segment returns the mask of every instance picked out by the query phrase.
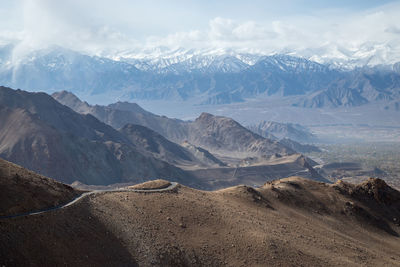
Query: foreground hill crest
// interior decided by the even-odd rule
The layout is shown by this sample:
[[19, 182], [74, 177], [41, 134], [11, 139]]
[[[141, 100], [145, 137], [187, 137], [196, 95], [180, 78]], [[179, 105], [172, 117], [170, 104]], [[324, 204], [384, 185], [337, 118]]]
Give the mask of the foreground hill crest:
[[[333, 185], [312, 181], [297, 176], [269, 182], [259, 188], [240, 185], [216, 191], [200, 191], [179, 184], [173, 191], [146, 194], [133, 192], [110, 192], [85, 198], [66, 209], [50, 211], [42, 214], [10, 219], [0, 219], [0, 231], [6, 234], [0, 240], [0, 265], [24, 265], [28, 264], [53, 265], [65, 264], [74, 265], [102, 265], [106, 262], [111, 265], [206, 266], [232, 265], [237, 266], [262, 265], [278, 266], [306, 264], [310, 266], [322, 265], [326, 266], [397, 265], [400, 259], [399, 237], [400, 193], [386, 185], [382, 180], [372, 179], [358, 185], [339, 182]], [[23, 192], [30, 192], [37, 185], [31, 182], [36, 179], [32, 173], [20, 172], [19, 178], [25, 186]], [[139, 189], [148, 189], [168, 186], [170, 182], [157, 180], [133, 186]], [[20, 187], [6, 177], [0, 175], [3, 190], [12, 192]], [[40, 178], [42, 188], [51, 191], [56, 184], [49, 183], [47, 179]], [[4, 170], [10, 163], [0, 162], [0, 171]], [[62, 192], [72, 190], [65, 186]], [[2, 208], [8, 202], [0, 201]], [[36, 201], [47, 201], [41, 198]]]

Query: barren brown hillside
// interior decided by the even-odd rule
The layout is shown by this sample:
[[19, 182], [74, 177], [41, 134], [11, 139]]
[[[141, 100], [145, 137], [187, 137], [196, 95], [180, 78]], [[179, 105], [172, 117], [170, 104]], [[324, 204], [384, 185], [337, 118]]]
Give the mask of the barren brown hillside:
[[[270, 182], [258, 189], [244, 186], [239, 186], [217, 191], [199, 191], [181, 185], [169, 192], [156, 193], [112, 192], [92, 195], [67, 208], [39, 215], [0, 220], [0, 265], [11, 266], [56, 266], [60, 265], [83, 266], [300, 266], [400, 266], [400, 230], [399, 223], [400, 211], [399, 192], [390, 188], [381, 180], [371, 179], [360, 185], [341, 183], [331, 185], [294, 177]], [[165, 183], [158, 181], [143, 187], [153, 187]]]
[[12, 163], [4, 160], [0, 158], [0, 216], [12, 215], [31, 211], [35, 211], [53, 207], [69, 202], [80, 193], [69, 186], [35, 173]]

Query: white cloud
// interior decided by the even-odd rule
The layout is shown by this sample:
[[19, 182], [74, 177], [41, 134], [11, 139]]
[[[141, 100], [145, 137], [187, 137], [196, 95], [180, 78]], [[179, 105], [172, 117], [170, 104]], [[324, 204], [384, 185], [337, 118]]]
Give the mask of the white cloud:
[[107, 25], [102, 24], [95, 20], [92, 21], [90, 17], [85, 17], [84, 10], [79, 9], [80, 6], [76, 0], [64, 1], [40, 0], [25, 0], [23, 6], [23, 15], [22, 26], [19, 31], [0, 31], [0, 37], [2, 43], [11, 42], [17, 43], [15, 48], [13, 57], [15, 61], [31, 51], [48, 47], [48, 46], [57, 45], [67, 48], [83, 52], [92, 54], [113, 53], [127, 48], [127, 44], [133, 44], [137, 42], [135, 39], [125, 35]]
[[[141, 4], [140, 1], [116, 0], [114, 8], [108, 1], [85, 1], [73, 0], [65, 1], [43, 0], [24, 0], [21, 26], [18, 31], [7, 26], [6, 30], [0, 26], [0, 44], [16, 40], [20, 41], [15, 51], [15, 58], [21, 57], [28, 51], [52, 45], [57, 45], [91, 54], [114, 56], [121, 53], [150, 51], [157, 47], [164, 47], [156, 51], [159, 55], [166, 51], [182, 47], [187, 49], [228, 50], [268, 54], [279, 53], [287, 53], [308, 58], [322, 62], [360, 59], [372, 63], [400, 61], [400, 22], [397, 17], [400, 12], [400, 3], [395, 3], [357, 12], [343, 12], [343, 10], [327, 10], [306, 15], [285, 17], [285, 16], [261, 19], [255, 16], [251, 19], [235, 18], [229, 17], [227, 12], [222, 16], [207, 17], [192, 11], [201, 9], [195, 2], [191, 2], [190, 12], [180, 8], [176, 10], [163, 2], [151, 1], [147, 4]], [[193, 24], [194, 20], [201, 19], [206, 21]], [[180, 6], [181, 2], [174, 0], [175, 6]], [[233, 13], [238, 15], [239, 9]], [[180, 16], [173, 12], [179, 12]]]
[[217, 17], [210, 20], [208, 28], [201, 31], [175, 33], [164, 37], [154, 37], [144, 45], [149, 47], [164, 46], [174, 49], [181, 47], [196, 49], [232, 49], [243, 52], [255, 52], [264, 54], [285, 53], [309, 58], [321, 62], [335, 61], [340, 64], [343, 60], [362, 62], [366, 64], [394, 63], [400, 60], [400, 22], [397, 17], [400, 12], [400, 4], [391, 4], [375, 9], [361, 12], [343, 15], [336, 14], [327, 16], [299, 17], [283, 20], [278, 20], [270, 22], [258, 23], [254, 21], [239, 22], [232, 19]]

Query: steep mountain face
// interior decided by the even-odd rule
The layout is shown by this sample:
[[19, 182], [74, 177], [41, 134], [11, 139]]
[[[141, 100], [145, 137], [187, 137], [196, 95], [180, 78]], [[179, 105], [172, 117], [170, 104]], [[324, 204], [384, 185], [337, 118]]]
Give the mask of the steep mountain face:
[[0, 127], [0, 156], [6, 159], [30, 169], [64, 182], [70, 183], [76, 180], [89, 184], [108, 184], [126, 181], [141, 181], [153, 176], [162, 177], [185, 177], [183, 171], [166, 163], [148, 155], [143, 155], [129, 139], [119, 132], [90, 115], [82, 115], [59, 103], [49, 96], [43, 93], [30, 93], [23, 91], [0, 87], [0, 118], [2, 123]]
[[208, 151], [200, 147], [195, 146], [187, 141], [184, 141], [181, 145], [184, 147], [194, 155], [197, 159], [198, 160], [204, 164], [210, 166], [217, 166], [221, 167], [222, 166], [226, 166], [226, 164], [217, 158]]
[[189, 146], [181, 146], [168, 140], [161, 135], [143, 126], [131, 124], [127, 124], [118, 131], [122, 132], [132, 143], [136, 144], [137, 148], [145, 153], [149, 153], [153, 156], [174, 165], [182, 167], [204, 167], [225, 165], [221, 161], [217, 159], [207, 151], [203, 149]]
[[4, 87], [0, 87], [0, 105], [12, 109], [21, 109], [25, 110], [30, 114], [36, 115], [38, 119], [50, 125], [57, 130], [63, 132], [69, 132], [76, 136], [89, 139], [90, 140], [101, 141], [112, 140], [120, 142], [126, 142], [127, 140], [124, 136], [114, 129], [98, 120], [91, 115], [81, 115], [57, 102], [50, 96], [44, 93], [30, 93], [25, 91], [12, 89]]
[[262, 56], [230, 53], [226, 54], [206, 54], [184, 53], [175, 56], [155, 58], [128, 58], [120, 57], [119, 61], [103, 58], [86, 56], [76, 52], [56, 47], [34, 52], [16, 62], [11, 60], [12, 47], [2, 47], [0, 51], [0, 84], [32, 90], [44, 90], [51, 93], [57, 90], [67, 90], [84, 95], [88, 98], [101, 96], [108, 99], [131, 99], [194, 101], [198, 104], [223, 104], [245, 101], [250, 98], [276, 96], [305, 96], [294, 105], [311, 108], [322, 107], [356, 106], [376, 101], [399, 100], [400, 73], [396, 64], [389, 66], [366, 67], [357, 69], [342, 70], [308, 60], [285, 55]]
[[65, 133], [58, 131], [50, 125], [40, 120], [37, 115], [33, 114], [26, 110], [22, 109], [11, 109], [3, 106], [0, 110], [2, 124], [0, 128], [0, 156], [8, 160], [45, 175], [50, 176], [58, 180], [71, 183], [75, 180], [80, 180], [86, 183], [113, 183], [116, 177], [121, 177], [121, 174], [116, 167], [118, 162], [113, 155], [101, 141], [90, 141], [85, 138], [80, 138], [74, 135]]
[[81, 101], [77, 96], [67, 91], [59, 91], [61, 92], [56, 92], [51, 95], [52, 97], [62, 104], [81, 114], [90, 114], [90, 113], [92, 106], [91, 106], [86, 102]]
[[127, 124], [135, 124], [144, 126], [162, 135], [175, 142], [181, 142], [187, 134], [187, 130], [184, 122], [180, 120], [168, 118], [164, 116], [159, 116], [145, 110], [135, 103], [119, 102], [106, 106], [94, 105], [96, 106], [91, 106], [81, 100], [71, 93], [63, 91], [55, 93], [52, 96], [62, 104], [67, 106], [76, 111], [85, 114], [91, 114], [101, 121], [117, 129], [123, 127]]
[[276, 153], [285, 155], [295, 153], [290, 149], [289, 149], [275, 141], [264, 138], [250, 131], [232, 119], [219, 116], [214, 116], [207, 113], [203, 113], [194, 121], [189, 124], [188, 141], [195, 145], [203, 147], [211, 151], [211, 152], [216, 151], [235, 154], [236, 153], [241, 153], [251, 155], [272, 155]]
[[298, 124], [285, 123], [281, 123], [269, 121], [263, 121], [256, 125], [251, 125], [247, 127], [247, 128], [256, 133], [264, 137], [272, 139], [276, 138], [281, 139], [287, 138], [297, 142], [310, 142], [315, 141], [316, 137], [304, 127]]

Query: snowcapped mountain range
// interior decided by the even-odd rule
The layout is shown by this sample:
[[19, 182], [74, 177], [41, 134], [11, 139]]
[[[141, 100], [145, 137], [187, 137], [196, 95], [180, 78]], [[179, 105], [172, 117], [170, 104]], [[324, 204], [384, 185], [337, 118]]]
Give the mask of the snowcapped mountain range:
[[[171, 49], [164, 47], [158, 47], [153, 49], [146, 49], [142, 51], [126, 51], [120, 52], [114, 55], [107, 55], [106, 57], [111, 58], [115, 60], [128, 62], [133, 64], [138, 68], [144, 70], [150, 70], [164, 72], [171, 68], [170, 71], [179, 71], [176, 66], [182, 66], [184, 71], [197, 70], [204, 71], [208, 69], [212, 71], [214, 66], [220, 66], [222, 70], [229, 71], [237, 71], [244, 67], [253, 65], [263, 58], [278, 54], [247, 53], [249, 52], [237, 52], [231, 49], [207, 49], [199, 50], [179, 48], [175, 49]], [[379, 65], [392, 65], [396, 63], [396, 59], [389, 56], [390, 53], [382, 47], [365, 47], [363, 51], [349, 51], [335, 47], [323, 48], [329, 51], [322, 55], [317, 55], [309, 51], [304, 52], [302, 56], [292, 52], [288, 53], [277, 53], [280, 55], [285, 55], [304, 59], [326, 65], [333, 69], [349, 70], [362, 67], [373, 67]], [[238, 67], [237, 64], [242, 65]]]
[[[160, 73], [177, 73], [200, 72], [204, 73], [221, 72], [238, 72], [256, 64], [260, 61], [269, 61], [270, 64], [278, 64], [284, 69], [285, 65], [289, 67], [307, 67], [308, 63], [319, 63], [319, 65], [339, 70], [352, 70], [358, 68], [386, 67], [399, 69], [400, 62], [392, 62], [386, 58], [383, 52], [376, 51], [375, 55], [373, 51], [369, 51], [357, 56], [352, 55], [328, 58], [315, 55], [308, 57], [300, 57], [293, 54], [271, 54], [271, 55], [236, 52], [232, 50], [220, 49], [197, 50], [180, 48], [171, 50], [165, 47], [159, 47], [152, 49], [148, 49], [141, 51], [124, 51], [113, 54], [98, 56], [91, 56], [57, 46], [52, 46], [45, 49], [37, 50], [32, 51], [21, 56], [14, 52], [16, 45], [10, 44], [0, 46], [0, 67], [15, 67], [22, 63], [32, 62], [40, 58], [48, 63], [48, 67], [60, 67], [60, 64], [69, 64], [66, 62], [55, 62], [62, 57], [67, 58], [75, 58], [80, 56], [98, 60], [102, 62], [110, 60], [114, 62], [125, 62], [143, 71], [150, 71]], [[382, 62], [389, 62], [383, 65]]]
[[181, 49], [171, 50], [173, 51], [157, 49], [143, 53], [139, 53], [125, 52], [112, 57], [115, 60], [125, 62], [132, 64], [139, 69], [145, 71], [153, 71], [159, 73], [166, 73], [170, 72], [175, 73], [202, 72], [202, 73], [221, 72], [239, 72], [256, 63], [262, 56], [258, 54], [240, 53], [234, 53], [233, 51], [217, 50], [211, 50], [199, 51], [191, 49], [192, 50]]
[[286, 55], [266, 55], [238, 53], [233, 51], [215, 50], [201, 51], [178, 49], [173, 51], [160, 49], [140, 54], [125, 52], [110, 58], [86, 55], [60, 47], [53, 47], [31, 52], [20, 58], [12, 45], [0, 47], [0, 85], [34, 91], [44, 91], [50, 93], [62, 90], [67, 90], [73, 92], [87, 100], [93, 97], [107, 99], [111, 102], [119, 100], [132, 101], [136, 99], [151, 100], [163, 100], [194, 101], [198, 104], [223, 104], [246, 101], [246, 99], [275, 96], [283, 97], [292, 96], [300, 96], [291, 105], [309, 108], [355, 106], [377, 101], [387, 101], [387, 107], [397, 107], [400, 100], [400, 63], [349, 68], [339, 64], [323, 64], [303, 58]]

